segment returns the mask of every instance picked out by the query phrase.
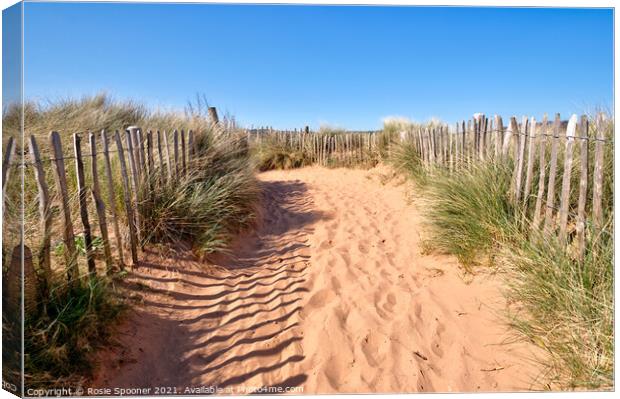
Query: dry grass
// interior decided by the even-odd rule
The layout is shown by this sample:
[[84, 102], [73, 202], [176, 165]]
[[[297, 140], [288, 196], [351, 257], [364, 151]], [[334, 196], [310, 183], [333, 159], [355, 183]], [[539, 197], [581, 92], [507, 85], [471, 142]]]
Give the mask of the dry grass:
[[379, 161], [379, 155], [376, 150], [368, 145], [370, 138], [369, 132], [358, 132], [354, 134], [341, 129], [337, 129], [326, 126], [322, 126], [319, 131], [304, 135], [301, 141], [302, 133], [284, 134], [265, 134], [252, 142], [252, 151], [256, 160], [258, 170], [263, 171], [277, 169], [293, 169], [318, 164], [328, 167], [356, 167], [367, 168], [375, 166]]
[[[183, 112], [154, 112], [139, 103], [115, 101], [106, 95], [72, 99], [45, 104], [26, 103], [24, 110], [26, 135], [34, 135], [38, 140], [43, 160], [48, 159], [50, 154], [48, 135], [51, 130], [58, 131], [62, 137], [72, 218], [76, 235], [81, 229], [77, 227], [80, 220], [71, 134], [107, 131], [109, 136], [116, 130], [122, 131], [130, 125], [138, 125], [144, 130], [193, 130], [195, 134], [196, 153], [188, 168], [188, 175], [174, 179], [165, 185], [160, 184], [163, 171], [153, 173], [153, 180], [140, 182], [137, 209], [142, 221], [141, 230], [150, 233], [144, 236], [144, 244], [174, 244], [180, 240], [191, 243], [197, 252], [223, 251], [233, 235], [253, 224], [255, 213], [254, 206], [259, 190], [245, 137], [238, 133], [231, 118], [223, 118], [217, 127], [207, 119], [206, 104], [199, 99]], [[105, 344], [111, 327], [123, 307], [114, 283], [124, 274], [80, 280], [74, 287], [67, 286], [64, 261], [59, 196], [54, 180], [50, 162], [44, 162], [47, 183], [50, 188], [54, 226], [52, 233], [52, 260], [53, 276], [45, 283], [50, 289], [33, 300], [37, 304], [27, 312], [24, 331], [26, 352], [25, 361], [27, 387], [53, 387], [81, 381], [91, 370], [91, 356], [98, 346]], [[33, 250], [35, 267], [39, 279], [43, 279], [36, 250], [42, 240], [36, 184], [32, 168], [27, 166], [24, 176], [24, 243]], [[3, 265], [9, 265], [12, 248], [20, 242], [20, 182], [15, 167], [7, 189], [6, 219], [4, 224]], [[102, 184], [102, 194], [108, 213], [108, 230], [111, 231], [109, 209], [115, 206], [120, 219], [123, 241], [127, 243], [127, 222], [123, 209], [118, 156], [112, 156], [115, 198], [109, 202], [106, 184]], [[3, 137], [20, 135], [20, 108], [12, 107], [3, 114]], [[101, 240], [93, 202], [89, 195], [88, 202], [94, 238]], [[87, 273], [84, 251], [80, 252], [78, 262], [82, 277]], [[85, 159], [87, 185], [91, 185], [90, 160]], [[100, 180], [105, 175], [103, 162], [99, 162]], [[87, 140], [83, 139], [83, 153], [87, 152]], [[16, 327], [15, 323], [11, 331], [4, 329], [8, 338]], [[76, 244], [84, 239], [77, 235]]]
[[[509, 302], [515, 304], [509, 317], [512, 324], [523, 337], [546, 350], [549, 357], [541, 360], [549, 369], [550, 380], [564, 388], [608, 389], [613, 386], [614, 363], [613, 312], [613, 144], [605, 144], [606, 160], [604, 167], [603, 202], [605, 226], [601, 231], [593, 231], [590, 219], [587, 226], [587, 247], [585, 257], [581, 259], [575, 255], [574, 247], [559, 243], [553, 236], [545, 236], [530, 229], [531, 211], [524, 215], [521, 207], [515, 207], [510, 195], [512, 164], [504, 162], [487, 162], [449, 174], [440, 168], [430, 171], [417, 155], [411, 143], [407, 141], [392, 148], [390, 160], [397, 169], [411, 178], [426, 202], [427, 218], [432, 234], [430, 242], [434, 249], [456, 255], [466, 269], [473, 273], [480, 266], [493, 265], [502, 269], [507, 277]], [[578, 198], [578, 184], [572, 183], [569, 211], [576, 213]], [[556, 205], [559, 200], [563, 162], [559, 162], [556, 183]], [[580, 166], [578, 159], [574, 159], [572, 181], [578, 182]], [[613, 138], [613, 123], [605, 134]], [[533, 176], [538, 176], [539, 166], [536, 162]], [[588, 133], [593, 136], [597, 133], [592, 130]], [[538, 191], [535, 183], [532, 193]], [[571, 238], [575, 229], [569, 229]], [[558, 159], [564, 159], [561, 151]], [[593, 165], [589, 165], [591, 177]]]

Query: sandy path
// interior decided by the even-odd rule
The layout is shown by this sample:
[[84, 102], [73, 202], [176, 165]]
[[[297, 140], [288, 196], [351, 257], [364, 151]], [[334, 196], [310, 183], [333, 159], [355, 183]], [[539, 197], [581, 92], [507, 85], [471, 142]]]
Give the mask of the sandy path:
[[177, 393], [209, 393], [203, 387], [215, 386], [233, 393], [265, 386], [301, 386], [305, 393], [319, 393], [524, 390], [531, 389], [537, 368], [528, 362], [530, 347], [522, 343], [505, 344], [510, 335], [496, 315], [506, 306], [499, 292], [498, 278], [483, 275], [466, 284], [459, 276], [456, 260], [447, 256], [422, 254], [420, 211], [406, 201], [405, 187], [380, 183], [377, 171], [310, 169], [268, 172], [260, 175], [267, 191], [262, 225], [253, 233], [243, 238], [235, 249], [236, 259], [217, 259], [209, 266], [191, 259], [161, 259], [152, 253], [129, 280], [143, 304], [122, 326], [119, 337], [123, 347], [105, 353], [93, 386], [124, 387], [177, 387]]

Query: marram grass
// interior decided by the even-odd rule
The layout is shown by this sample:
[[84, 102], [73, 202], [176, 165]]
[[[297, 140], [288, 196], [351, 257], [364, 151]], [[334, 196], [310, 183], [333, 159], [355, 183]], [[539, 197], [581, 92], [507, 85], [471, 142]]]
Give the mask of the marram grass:
[[[259, 186], [254, 174], [255, 169], [245, 136], [236, 131], [233, 121], [224, 117], [217, 128], [208, 120], [204, 104], [190, 107], [184, 112], [152, 112], [140, 103], [115, 101], [105, 94], [92, 97], [62, 100], [46, 104], [29, 103], [24, 106], [25, 134], [36, 136], [44, 159], [49, 157], [49, 132], [54, 129], [61, 134], [64, 154], [72, 155], [71, 134], [94, 132], [100, 145], [99, 131], [105, 128], [110, 139], [116, 129], [122, 132], [130, 125], [138, 125], [145, 131], [167, 130], [169, 135], [173, 129], [194, 130], [196, 152], [184, 175], [161, 184], [161, 177], [167, 178], [167, 171], [158, 171], [147, 181], [140, 183], [138, 213], [142, 222], [143, 244], [157, 243], [172, 246], [179, 242], [190, 243], [195, 251], [202, 253], [225, 251], [229, 242], [236, 233], [252, 225], [255, 218], [255, 204], [260, 194]], [[67, 287], [64, 260], [56, 238], [61, 237], [60, 217], [56, 214], [52, 237], [53, 249], [61, 254], [52, 254], [53, 275], [49, 284], [48, 297], [26, 315], [24, 361], [27, 387], [52, 387], [78, 383], [88, 376], [93, 366], [92, 356], [98, 347], [109, 344], [110, 332], [125, 304], [114, 284], [122, 276], [102, 277], [86, 281], [71, 289]], [[41, 239], [36, 182], [31, 169], [27, 169], [24, 184], [25, 218], [25, 244], [35, 251]], [[127, 221], [123, 210], [118, 160], [112, 156], [115, 191], [114, 201], [122, 228], [121, 234], [127, 243]], [[20, 135], [20, 108], [12, 107], [3, 113], [3, 137]], [[74, 223], [79, 223], [74, 162], [66, 161], [69, 197]], [[3, 264], [8, 264], [11, 251], [19, 234], [5, 234], [3, 245]], [[44, 163], [53, 202], [58, 199], [50, 164]], [[19, 179], [10, 179], [7, 191], [11, 200], [19, 190]], [[100, 184], [105, 180], [104, 162], [99, 161]], [[109, 208], [107, 185], [101, 184], [102, 196]], [[89, 183], [91, 178], [88, 158], [85, 165]], [[81, 253], [79, 263], [85, 275], [84, 257]], [[95, 215], [93, 204], [89, 199], [89, 215]], [[88, 140], [82, 139], [82, 151], [86, 152]], [[97, 238], [97, 223], [92, 222], [94, 233]], [[112, 143], [110, 150], [117, 150]]]
[[[511, 304], [508, 319], [518, 334], [545, 350], [546, 355], [538, 361], [547, 367], [546, 375], [554, 386], [571, 389], [609, 389], [613, 386], [614, 364], [613, 317], [613, 195], [613, 145], [606, 146], [606, 161], [604, 167], [604, 206], [605, 228], [600, 232], [587, 231], [587, 246], [583, 260], [577, 259], [573, 246], [561, 245], [553, 235], [548, 236], [531, 229], [527, 217], [514, 207], [510, 198], [511, 165], [490, 162], [459, 170], [452, 174], [440, 169], [430, 170], [416, 154], [411, 143], [406, 141], [391, 147], [389, 161], [397, 170], [411, 178], [425, 205], [426, 218], [432, 234], [429, 243], [432, 249], [456, 255], [466, 270], [473, 273], [480, 266], [492, 265], [502, 271], [508, 286], [506, 296]], [[577, 190], [573, 189], [570, 200], [572, 210], [577, 202]], [[561, 170], [556, 181], [556, 185], [561, 184]], [[538, 177], [538, 163], [533, 175]], [[578, 160], [573, 167], [579, 171]]]

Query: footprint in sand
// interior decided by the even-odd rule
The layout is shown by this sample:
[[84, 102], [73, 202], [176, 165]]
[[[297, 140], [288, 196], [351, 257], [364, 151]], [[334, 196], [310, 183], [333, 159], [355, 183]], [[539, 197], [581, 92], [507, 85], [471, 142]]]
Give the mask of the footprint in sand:
[[342, 385], [344, 376], [343, 373], [347, 370], [346, 365], [339, 364], [339, 358], [332, 357], [327, 361], [325, 366], [323, 370], [324, 375], [332, 389], [337, 390]]
[[396, 298], [394, 294], [393, 293], [389, 293], [386, 298], [387, 301], [386, 302], [384, 306], [388, 311], [392, 312], [394, 307], [396, 304]]
[[383, 310], [384, 310], [390, 314], [394, 314], [394, 307], [396, 304], [396, 298], [394, 294], [393, 293], [389, 293], [386, 297], [384, 302], [382, 306]]
[[363, 339], [361, 343], [361, 348], [365, 358], [367, 362], [370, 366], [374, 368], [379, 366], [379, 363], [377, 359], [378, 347], [370, 331]]
[[431, 350], [434, 354], [440, 358], [443, 358], [444, 353], [440, 346], [439, 342], [436, 340], [434, 340], [431, 345]]
[[415, 307], [414, 308], [414, 313], [417, 319], [417, 320], [422, 321], [421, 313], [422, 311], [422, 307], [420, 303], [416, 303]]
[[383, 299], [383, 294], [385, 291], [380, 286], [379, 289], [374, 295], [374, 301], [375, 309], [377, 313], [382, 319], [387, 320], [392, 319], [393, 309], [393, 304], [391, 307], [388, 302]]
[[307, 307], [309, 310], [321, 308], [331, 301], [335, 296], [334, 292], [330, 289], [325, 288], [319, 291], [312, 296], [308, 302]]
[[445, 327], [443, 323], [439, 322], [439, 319], [434, 319], [437, 321], [437, 325], [435, 329], [435, 335], [433, 336], [436, 338], [432, 340], [431, 344], [431, 348], [432, 352], [440, 358], [442, 358], [444, 354], [444, 353], [440, 345], [442, 333], [445, 332]]
[[341, 285], [339, 280], [334, 275], [331, 279], [332, 286], [334, 289], [334, 291], [338, 291], [341, 289]]
[[326, 240], [323, 240], [319, 245], [319, 250], [325, 250], [331, 248], [332, 246], [333, 241], [330, 239]]
[[360, 240], [358, 244], [358, 249], [361, 253], [366, 254], [370, 253], [369, 252], [368, 245], [368, 241], [366, 240]]

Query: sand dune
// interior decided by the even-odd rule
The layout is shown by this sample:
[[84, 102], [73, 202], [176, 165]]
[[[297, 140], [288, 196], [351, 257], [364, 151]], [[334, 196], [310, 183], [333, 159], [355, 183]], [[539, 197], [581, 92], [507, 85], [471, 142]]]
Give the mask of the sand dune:
[[261, 224], [256, 231], [241, 238], [234, 248], [235, 257], [219, 257], [206, 264], [185, 256], [163, 258], [152, 252], [128, 280], [130, 292], [143, 302], [119, 328], [119, 346], [101, 354], [101, 365], [92, 387], [176, 387], [176, 393], [205, 393], [216, 385], [222, 393], [242, 393], [260, 387], [302, 386], [304, 393], [367, 393], [509, 391], [539, 388], [534, 382], [539, 369], [531, 362], [533, 347], [524, 343], [506, 343], [512, 335], [499, 318], [506, 305], [501, 295], [499, 278], [487, 274], [466, 282], [459, 275], [458, 263], [451, 256], [425, 255], [421, 244], [422, 224], [416, 202], [407, 204], [404, 185], [381, 184], [378, 171], [308, 168], [299, 170], [267, 172], [260, 176], [266, 192]]

